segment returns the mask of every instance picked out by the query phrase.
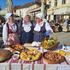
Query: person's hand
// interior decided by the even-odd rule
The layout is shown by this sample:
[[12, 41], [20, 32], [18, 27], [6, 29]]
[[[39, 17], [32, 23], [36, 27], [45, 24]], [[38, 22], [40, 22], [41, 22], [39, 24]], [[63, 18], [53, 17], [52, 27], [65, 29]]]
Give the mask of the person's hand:
[[32, 44], [32, 46], [40, 46], [41, 43], [39, 42], [33, 41]]
[[10, 43], [8, 42], [4, 42], [4, 45], [10, 45]]

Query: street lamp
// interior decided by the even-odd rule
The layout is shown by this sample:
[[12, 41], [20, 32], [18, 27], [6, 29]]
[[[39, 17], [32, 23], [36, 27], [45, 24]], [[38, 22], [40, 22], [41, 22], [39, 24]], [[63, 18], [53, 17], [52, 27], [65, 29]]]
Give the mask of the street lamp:
[[41, 0], [41, 12], [43, 16], [42, 16], [44, 19], [47, 11], [46, 8], [46, 0]]
[[13, 4], [12, 0], [7, 0], [8, 10], [8, 12], [12, 12], [13, 14]]
[[41, 0], [41, 12], [43, 16], [41, 17], [46, 18], [47, 14], [47, 9], [49, 8], [49, 4], [47, 4], [47, 0]]

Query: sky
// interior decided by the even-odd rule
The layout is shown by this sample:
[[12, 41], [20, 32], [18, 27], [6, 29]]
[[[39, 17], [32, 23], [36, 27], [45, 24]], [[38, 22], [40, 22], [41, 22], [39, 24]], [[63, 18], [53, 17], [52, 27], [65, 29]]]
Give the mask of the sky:
[[[14, 5], [14, 6], [21, 5], [22, 5], [29, 2], [33, 2], [35, 0], [12, 0]], [[0, 0], [0, 6], [2, 9], [6, 7], [7, 7], [7, 0]]]

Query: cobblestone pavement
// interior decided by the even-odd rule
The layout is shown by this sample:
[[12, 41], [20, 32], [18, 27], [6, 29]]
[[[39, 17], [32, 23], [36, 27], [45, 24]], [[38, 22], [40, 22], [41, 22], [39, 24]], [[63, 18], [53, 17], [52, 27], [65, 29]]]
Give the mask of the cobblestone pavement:
[[[56, 32], [58, 33], [53, 33], [52, 36], [57, 38], [60, 43], [66, 45], [70, 45], [70, 32]], [[1, 36], [0, 38], [0, 42], [2, 40]]]
[[60, 43], [66, 45], [70, 45], [70, 32], [56, 32], [58, 33], [53, 33], [53, 35], [52, 36], [57, 38]]

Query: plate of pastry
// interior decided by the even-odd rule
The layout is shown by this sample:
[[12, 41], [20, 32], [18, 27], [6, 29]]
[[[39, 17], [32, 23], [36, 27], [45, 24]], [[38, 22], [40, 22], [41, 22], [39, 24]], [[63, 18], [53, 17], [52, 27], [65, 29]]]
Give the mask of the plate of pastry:
[[24, 60], [25, 61], [35, 61], [40, 59], [42, 54], [41, 52], [34, 48], [28, 47], [30, 48], [25, 48], [25, 50], [23, 50], [20, 54], [20, 59]]
[[59, 64], [65, 61], [66, 61], [65, 57], [56, 52], [50, 51], [46, 51], [48, 52], [44, 52], [43, 57], [43, 61], [49, 64]]

